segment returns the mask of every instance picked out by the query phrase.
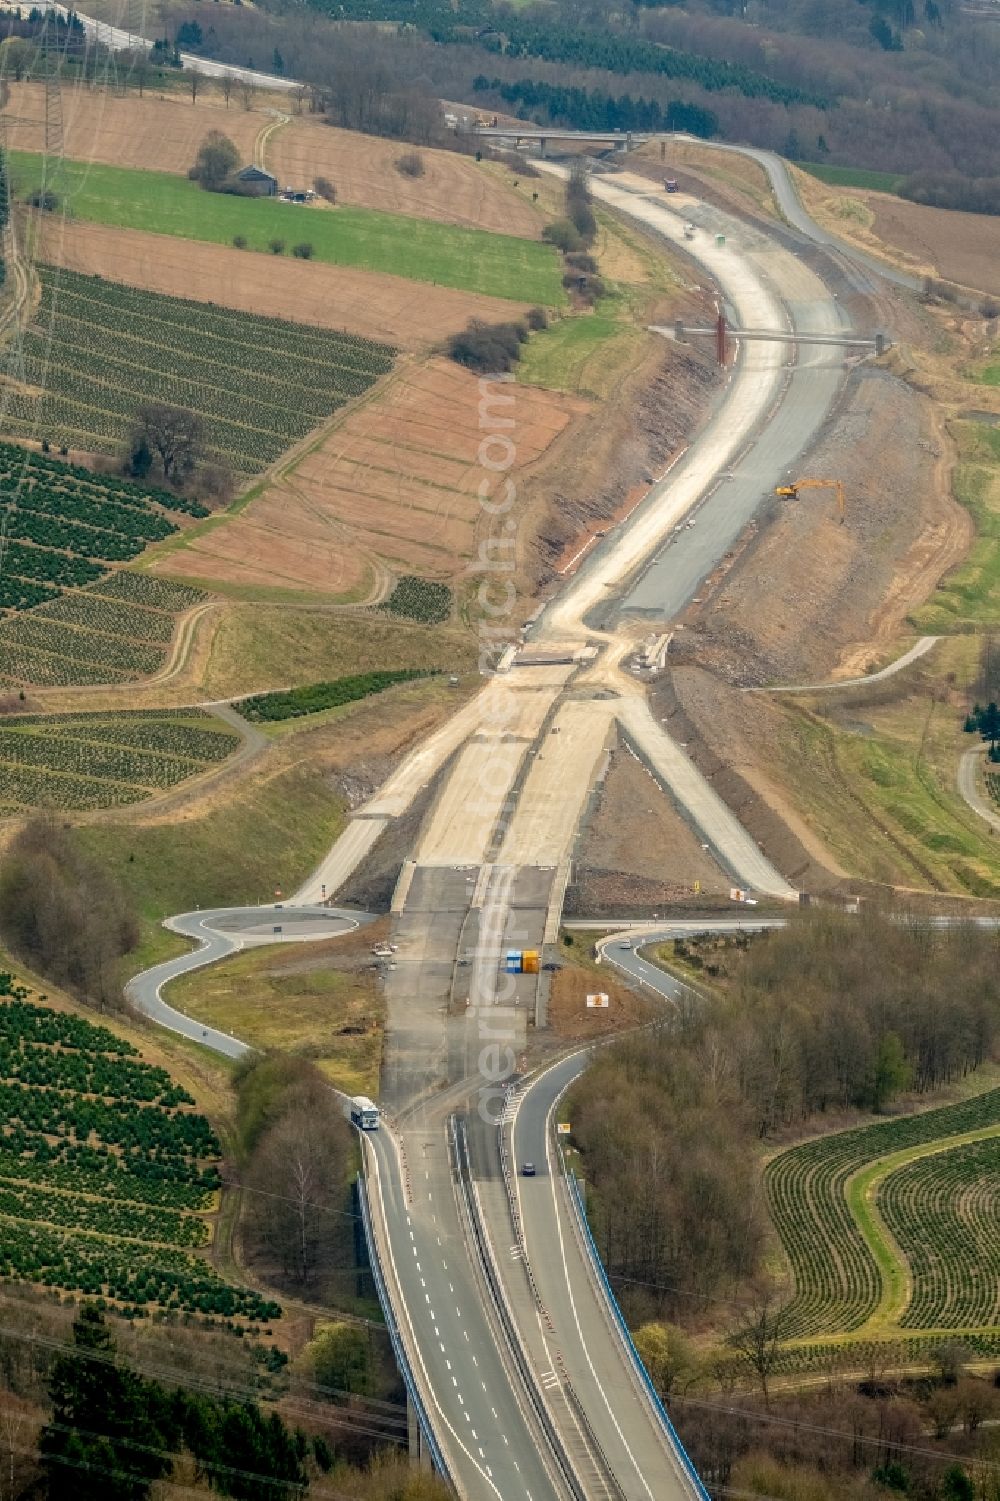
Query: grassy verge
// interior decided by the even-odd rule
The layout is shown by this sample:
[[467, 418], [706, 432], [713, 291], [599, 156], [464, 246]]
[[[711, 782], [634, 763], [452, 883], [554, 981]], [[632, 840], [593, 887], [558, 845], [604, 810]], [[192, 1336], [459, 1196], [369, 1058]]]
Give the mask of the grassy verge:
[[601, 399], [609, 395], [640, 357], [651, 336], [620, 317], [617, 299], [607, 298], [592, 312], [562, 318], [530, 338], [517, 371], [518, 380], [527, 384], [568, 391]]
[[[647, 327], [677, 292], [679, 283], [662, 251], [603, 208], [597, 206], [598, 235], [592, 250], [609, 293], [593, 307], [562, 315], [545, 330], [533, 334], [523, 352], [516, 376], [520, 382], [605, 400], [617, 391], [623, 378], [637, 365], [652, 342]], [[551, 193], [546, 203], [553, 213], [561, 212], [562, 193]]]
[[342, 802], [330, 792], [322, 762], [307, 760], [241, 785], [239, 795], [200, 816], [178, 816], [174, 822], [132, 827], [122, 824], [89, 825], [78, 830], [78, 839], [128, 887], [143, 917], [150, 921], [198, 906], [204, 908], [228, 904], [253, 904], [272, 899], [275, 888], [288, 892], [308, 873], [343, 827]]
[[[245, 237], [249, 251], [267, 252], [271, 239], [282, 239], [289, 249], [299, 242], [312, 244], [314, 259], [505, 298], [554, 306], [565, 303], [556, 251], [540, 242], [344, 205], [333, 211], [287, 204], [274, 199], [250, 199], [204, 192], [197, 184], [176, 175], [64, 160], [52, 185], [71, 215], [91, 222], [228, 245], [237, 234]], [[41, 158], [31, 153], [11, 152], [12, 172], [18, 197], [31, 192], [40, 182]]]
[[894, 194], [905, 179], [905, 175], [866, 169], [805, 162], [796, 164], [803, 170], [826, 184], [844, 187], [851, 187]]
[[361, 673], [415, 668], [453, 673], [469, 670], [475, 662], [476, 642], [468, 633], [380, 616], [355, 615], [240, 603], [228, 609], [215, 634], [202, 685], [207, 699], [283, 689], [298, 683], [324, 681]]
[[169, 987], [168, 1001], [199, 1020], [235, 1035], [262, 1050], [274, 1048], [314, 1061], [337, 1087], [350, 1094], [377, 1094], [384, 1016], [373, 973], [365, 968], [352, 973], [346, 939], [315, 944], [276, 946], [240, 954], [209, 969], [180, 978]]
[[953, 494], [971, 512], [978, 536], [966, 560], [947, 575], [927, 603], [910, 616], [918, 631], [932, 633], [980, 630], [993, 627], [1000, 613], [1000, 430], [976, 423], [955, 423], [952, 430], [959, 450], [953, 482]]
[[[802, 814], [845, 868], [866, 880], [992, 899], [1000, 898], [1000, 854], [986, 827], [960, 798], [955, 783], [958, 756], [972, 741], [962, 733], [962, 704], [977, 666], [977, 643], [971, 637], [938, 646], [933, 678], [916, 675], [908, 691], [901, 684], [898, 697], [886, 703], [865, 702], [862, 695], [841, 707], [816, 699], [811, 707], [789, 700], [783, 706], [785, 723], [777, 744], [789, 790]], [[955, 694], [940, 702], [940, 677], [954, 673]]]

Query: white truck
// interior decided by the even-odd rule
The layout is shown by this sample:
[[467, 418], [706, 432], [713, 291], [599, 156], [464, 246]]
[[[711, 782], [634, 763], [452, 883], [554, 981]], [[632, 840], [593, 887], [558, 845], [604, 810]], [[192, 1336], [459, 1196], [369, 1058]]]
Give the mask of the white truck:
[[353, 1124], [362, 1130], [369, 1131], [378, 1129], [379, 1123], [379, 1110], [376, 1104], [363, 1095], [352, 1099], [351, 1104], [351, 1119]]

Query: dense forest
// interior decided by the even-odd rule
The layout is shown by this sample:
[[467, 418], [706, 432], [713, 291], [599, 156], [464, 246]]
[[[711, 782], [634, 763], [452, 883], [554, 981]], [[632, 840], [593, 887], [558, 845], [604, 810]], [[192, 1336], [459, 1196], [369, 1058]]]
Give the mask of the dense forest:
[[704, 957], [695, 946], [686, 956], [710, 978], [710, 994], [656, 1028], [623, 1038], [600, 1053], [574, 1090], [569, 1116], [591, 1188], [593, 1217], [600, 1251], [626, 1307], [638, 1320], [663, 1311], [676, 1318], [755, 1273], [762, 1242], [762, 1205], [755, 1143], [820, 1115], [887, 1111], [903, 1092], [930, 1092], [983, 1064], [1000, 1042], [1000, 940], [994, 932], [973, 927], [942, 929], [923, 921], [892, 921], [876, 912], [858, 917], [818, 911], [789, 926]]
[[[682, 4], [611, 4], [609, 0], [556, 0], [515, 9], [501, 0], [332, 0], [289, 9], [286, 0], [265, 0], [265, 9], [216, 7], [200, 50], [227, 61], [270, 68], [276, 49], [285, 72], [326, 93], [336, 110], [339, 84], [350, 78], [353, 97], [387, 97], [465, 100], [487, 108], [511, 107], [523, 118], [583, 123], [574, 112], [578, 97], [567, 92], [558, 113], [549, 109], [554, 95], [527, 100], [528, 85], [659, 107], [663, 120], [679, 104], [712, 112], [721, 137], [776, 149], [802, 158], [909, 174], [920, 171], [987, 179], [1000, 175], [1000, 27], [948, 0], [690, 0]], [[477, 76], [523, 91], [517, 100], [474, 93]], [[432, 127], [420, 111], [404, 110], [398, 129], [405, 134], [411, 114], [418, 122], [417, 135], [429, 140]], [[355, 63], [349, 74], [342, 63], [346, 55]]]

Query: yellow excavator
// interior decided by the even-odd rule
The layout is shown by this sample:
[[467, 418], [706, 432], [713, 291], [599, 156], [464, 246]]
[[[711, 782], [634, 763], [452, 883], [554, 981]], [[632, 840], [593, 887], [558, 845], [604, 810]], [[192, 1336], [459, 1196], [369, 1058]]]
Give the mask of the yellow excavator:
[[845, 521], [845, 497], [843, 483], [839, 480], [805, 478], [788, 485], [776, 487], [775, 494], [781, 498], [793, 500], [798, 499], [800, 490], [819, 488], [834, 488], [837, 493], [837, 506], [841, 524]]

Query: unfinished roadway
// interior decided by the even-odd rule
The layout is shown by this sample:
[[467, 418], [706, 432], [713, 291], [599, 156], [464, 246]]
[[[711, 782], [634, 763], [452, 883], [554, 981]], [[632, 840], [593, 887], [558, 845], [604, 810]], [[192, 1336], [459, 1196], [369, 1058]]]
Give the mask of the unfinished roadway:
[[[506, 1124], [506, 1082], [522, 1065], [530, 1027], [544, 1022], [547, 974], [503, 973], [506, 950], [539, 949], [555, 940], [576, 833], [619, 737], [629, 742], [736, 883], [785, 902], [798, 896], [653, 715], [641, 686], [619, 666], [652, 616], [668, 623], [718, 563], [768, 492], [787, 475], [832, 408], [845, 375], [844, 356], [814, 345], [796, 357], [783, 342], [754, 341], [742, 345], [716, 407], [686, 453], [627, 520], [608, 535], [531, 629], [532, 644], [563, 664], [517, 666], [497, 677], [401, 766], [354, 820], [296, 899], [328, 901], [381, 835], [428, 789], [432, 800], [402, 869], [392, 904], [396, 953], [386, 979], [388, 1018], [381, 1100], [390, 1128], [367, 1146], [374, 1238], [418, 1407], [456, 1490], [468, 1497], [690, 1498], [702, 1493], [617, 1328], [579, 1218], [555, 1165], [549, 1119], [554, 1097], [538, 1093]], [[738, 325], [835, 334], [845, 327], [837, 302], [791, 244], [688, 200], [667, 206], [641, 178], [593, 178], [594, 195], [699, 262]], [[511, 1167], [530, 1150], [540, 1170], [533, 1182], [520, 1182]], [[684, 240], [682, 221], [698, 217], [703, 225], [694, 243]], [[597, 649], [586, 663], [573, 662], [582, 645]]]
[[[813, 348], [796, 360], [782, 343], [742, 345], [716, 409], [683, 457], [631, 516], [605, 539], [533, 629], [533, 640], [559, 662], [517, 666], [495, 678], [404, 762], [353, 819], [290, 904], [326, 904], [422, 793], [431, 799], [392, 901], [395, 951], [386, 979], [387, 1035], [381, 1094], [387, 1128], [366, 1141], [370, 1230], [390, 1327], [428, 1445], [461, 1497], [535, 1501], [690, 1501], [705, 1494], [643, 1380], [554, 1157], [549, 1117], [558, 1093], [533, 1092], [512, 1123], [508, 1085], [521, 1066], [530, 1025], [544, 1023], [547, 974], [504, 974], [505, 950], [545, 949], [555, 940], [576, 833], [619, 735], [627, 739], [736, 883], [786, 902], [797, 896], [649, 710], [643, 690], [619, 666], [649, 615], [668, 621], [720, 560], [734, 536], [816, 432], [836, 398], [845, 370], [830, 350]], [[738, 325], [835, 333], [843, 324], [835, 301], [783, 232], [773, 236], [688, 201], [667, 207], [643, 180], [594, 179], [594, 195], [699, 261]], [[541, 1171], [530, 1185], [516, 1178], [517, 1156], [530, 1150]], [[704, 213], [703, 230], [692, 244], [683, 239], [682, 220]]]

